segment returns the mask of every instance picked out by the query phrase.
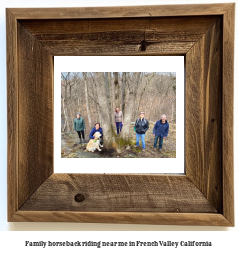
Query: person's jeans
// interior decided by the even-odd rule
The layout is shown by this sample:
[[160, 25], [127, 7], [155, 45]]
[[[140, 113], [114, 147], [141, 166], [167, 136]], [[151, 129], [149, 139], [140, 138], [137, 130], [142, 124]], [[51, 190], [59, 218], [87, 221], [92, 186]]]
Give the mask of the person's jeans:
[[164, 138], [159, 136], [155, 136], [154, 143], [154, 148], [158, 147], [157, 146], [158, 138], [159, 140], [159, 149], [162, 149], [163, 141]]
[[117, 133], [118, 135], [121, 131], [122, 127], [122, 122], [116, 122]]
[[145, 134], [140, 134], [136, 133], [136, 146], [139, 146], [139, 140], [141, 136], [142, 148], [145, 149]]

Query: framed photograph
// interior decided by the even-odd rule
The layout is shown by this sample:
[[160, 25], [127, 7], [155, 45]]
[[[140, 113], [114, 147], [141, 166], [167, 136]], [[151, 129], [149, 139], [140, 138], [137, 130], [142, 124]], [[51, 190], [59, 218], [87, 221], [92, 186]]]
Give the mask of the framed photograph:
[[[54, 57], [54, 77], [55, 82], [54, 91], [54, 173], [172, 173], [184, 174], [184, 56], [97, 56], [63, 57]], [[97, 142], [93, 135], [96, 131], [96, 125], [102, 135]], [[113, 72], [114, 69], [127, 71]], [[103, 72], [103, 70], [112, 70], [111, 72]], [[95, 164], [102, 165], [95, 168]], [[110, 160], [114, 157], [118, 160]], [[99, 142], [100, 146], [96, 147]]]
[[[234, 31], [235, 3], [223, 4], [174, 5], [83, 8], [6, 8], [7, 40], [7, 87], [8, 109], [8, 221], [15, 222], [73, 222], [128, 223], [178, 225], [234, 226], [233, 142], [233, 87], [234, 65]], [[158, 96], [154, 92], [162, 82], [168, 89], [164, 95], [165, 101], [159, 102], [161, 91]], [[166, 68], [166, 60], [163, 65], [162, 57], [182, 58], [182, 64], [174, 64], [175, 60], [170, 61], [170, 68]], [[157, 122], [164, 128], [169, 123], [171, 133], [164, 129], [163, 134], [157, 134]], [[65, 57], [71, 57], [64, 68], [57, 70], [58, 61], [66, 62]], [[91, 152], [97, 142], [97, 151]], [[88, 154], [89, 158], [82, 157], [82, 153]], [[172, 99], [176, 99], [176, 104], [172, 105]], [[91, 158], [92, 154], [101, 158]], [[169, 164], [170, 159], [177, 163]], [[125, 97], [122, 92], [125, 86]], [[59, 174], [61, 168], [65, 171]]]

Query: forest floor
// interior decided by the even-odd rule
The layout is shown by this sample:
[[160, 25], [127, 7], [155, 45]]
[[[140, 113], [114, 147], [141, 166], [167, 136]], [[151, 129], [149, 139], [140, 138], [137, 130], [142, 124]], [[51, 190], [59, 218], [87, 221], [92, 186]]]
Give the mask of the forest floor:
[[[170, 123], [169, 133], [168, 137], [164, 141], [161, 153], [158, 150], [158, 143], [156, 151], [154, 148], [154, 142], [153, 129], [154, 125], [152, 124], [149, 125], [149, 129], [146, 133], [145, 138], [145, 147], [146, 145], [145, 151], [142, 151], [141, 140], [139, 143], [139, 147], [133, 147], [136, 143], [136, 135], [133, 130], [133, 126], [131, 126], [130, 139], [132, 145], [127, 147], [123, 149], [119, 149], [119, 152], [114, 149], [107, 149], [103, 147], [101, 152], [97, 150], [93, 153], [91, 152], [85, 151], [87, 143], [79, 144], [79, 140], [77, 132], [67, 132], [61, 134], [61, 157], [64, 158], [176, 158], [176, 124]], [[88, 138], [85, 139], [88, 141]]]

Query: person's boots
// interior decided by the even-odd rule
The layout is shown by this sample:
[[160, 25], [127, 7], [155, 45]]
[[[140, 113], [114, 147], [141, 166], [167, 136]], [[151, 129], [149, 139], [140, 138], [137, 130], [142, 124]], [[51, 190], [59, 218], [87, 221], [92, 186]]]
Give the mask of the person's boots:
[[79, 144], [83, 143], [82, 142], [82, 139], [80, 137], [80, 141]]
[[87, 143], [85, 139], [83, 139], [83, 143]]

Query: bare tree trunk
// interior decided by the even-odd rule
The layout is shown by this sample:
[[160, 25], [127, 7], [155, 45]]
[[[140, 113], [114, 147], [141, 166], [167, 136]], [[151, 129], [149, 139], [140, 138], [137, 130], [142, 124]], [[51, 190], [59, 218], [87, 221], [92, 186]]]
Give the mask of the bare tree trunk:
[[110, 91], [111, 108], [112, 113], [111, 117], [112, 121], [113, 124], [114, 122], [114, 118], [115, 106], [114, 93], [115, 95], [114, 82], [112, 82], [112, 76], [111, 72], [109, 72], [108, 79]]
[[118, 72], [115, 72], [113, 73], [114, 77], [114, 81], [115, 95], [115, 107], [120, 107], [119, 98], [119, 87], [118, 76]]
[[99, 109], [99, 105], [97, 93], [96, 90], [97, 92], [97, 87], [95, 79], [92, 74], [93, 73], [90, 73], [92, 80], [92, 87], [93, 95], [96, 107], [97, 114], [96, 121], [97, 122], [99, 122], [102, 127], [102, 121], [101, 114]]
[[97, 82], [96, 85], [98, 98], [99, 106], [99, 110], [101, 114], [101, 120], [103, 121], [102, 125], [103, 131], [103, 138], [105, 147], [109, 148], [113, 147], [114, 142], [115, 144], [115, 139], [114, 134], [113, 127], [111, 123], [111, 111], [109, 107], [108, 98], [108, 94], [107, 87], [108, 87], [105, 83], [106, 79], [104, 73], [98, 73], [99, 77], [100, 75], [101, 82]]
[[[151, 118], [151, 115], [153, 116], [153, 114], [156, 115], [157, 112], [156, 112], [156, 108], [157, 108], [158, 103], [160, 103], [160, 98], [158, 98], [159, 92], [155, 95], [154, 99], [151, 98], [151, 103], [150, 103], [150, 106], [149, 103], [148, 104], [146, 104], [146, 107], [145, 110], [147, 112], [148, 111], [147, 108], [150, 108], [150, 111], [148, 115], [149, 120]], [[153, 114], [150, 113], [153, 112]], [[156, 100], [156, 103], [155, 100]], [[157, 118], [156, 119], [157, 119]]]
[[78, 112], [80, 112], [80, 97], [78, 95]]
[[91, 73], [90, 72], [91, 79], [92, 77], [91, 82], [88, 82], [89, 87], [88, 85], [88, 87], [91, 89], [93, 98], [94, 107], [96, 111], [95, 115], [96, 117], [96, 122], [91, 125], [93, 125], [97, 122], [99, 122], [99, 112], [98, 107], [97, 96], [95, 95], [95, 91], [94, 80]]
[[176, 100], [175, 98], [172, 102], [172, 115], [171, 120], [174, 121], [175, 121], [174, 112], [175, 111], [174, 108], [174, 101], [176, 104]]
[[[99, 104], [95, 103], [96, 111], [96, 121], [97, 123], [100, 122], [100, 118], [99, 114], [98, 105]], [[95, 124], [95, 123], [94, 122], [94, 124]]]
[[68, 105], [67, 101], [68, 103], [67, 94], [67, 87], [65, 87], [65, 109], [66, 123], [66, 130], [69, 131], [69, 127], [68, 116]]
[[129, 96], [128, 100], [127, 105], [124, 116], [124, 125], [122, 131], [122, 135], [124, 140], [128, 142], [129, 141], [130, 129], [132, 116], [133, 116], [135, 100], [136, 98], [139, 86], [140, 77], [141, 73], [139, 72], [137, 73], [133, 73], [134, 76], [133, 81], [132, 83], [128, 84], [129, 92]]
[[71, 121], [70, 122], [72, 133], [74, 131], [73, 126], [73, 120], [71, 108], [69, 108], [70, 113], [70, 117], [69, 117]]
[[67, 119], [66, 111], [65, 110], [64, 99], [62, 96], [63, 108], [65, 119], [63, 130], [64, 133], [66, 131]]
[[92, 128], [91, 116], [90, 111], [88, 97], [88, 90], [87, 77], [87, 73], [85, 72], [83, 72], [85, 87], [85, 96], [86, 102], [87, 112], [89, 124], [90, 131]]
[[140, 94], [140, 98], [139, 96], [137, 107], [134, 114], [135, 118], [137, 114], [138, 114], [142, 99], [143, 96], [146, 90], [150, 85], [151, 81], [155, 74], [155, 72], [151, 74], [152, 75], [148, 77], [146, 81], [146, 83], [141, 93]]
[[[71, 96], [71, 92], [72, 88], [75, 84], [76, 82], [76, 78], [74, 77], [73, 79], [71, 76], [71, 72], [69, 72], [65, 73], [66, 74], [61, 73], [61, 77], [64, 82], [64, 84], [61, 84], [64, 86], [65, 90], [64, 102], [65, 104], [65, 111], [66, 121], [67, 131], [69, 131], [70, 130], [69, 125], [68, 118], [67, 120], [68, 116], [68, 101], [70, 101]], [[68, 92], [67, 90], [69, 87], [69, 95], [68, 97]]]
[[[111, 100], [110, 95], [109, 80], [109, 74], [110, 73], [106, 72], [105, 71], [104, 76], [105, 85], [106, 95], [108, 107], [108, 111], [110, 112], [108, 112], [110, 116], [113, 115], [112, 113]], [[109, 117], [109, 121], [110, 119], [109, 124], [111, 125], [113, 124], [112, 119], [113, 118]]]
[[124, 114], [125, 106], [125, 94], [126, 96], [125, 89], [126, 84], [125, 86], [126, 82], [126, 72], [123, 72], [122, 77], [122, 90], [121, 88], [122, 92], [122, 97], [121, 95], [122, 99], [121, 100], [122, 104], [121, 109]]

